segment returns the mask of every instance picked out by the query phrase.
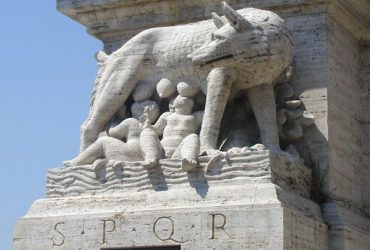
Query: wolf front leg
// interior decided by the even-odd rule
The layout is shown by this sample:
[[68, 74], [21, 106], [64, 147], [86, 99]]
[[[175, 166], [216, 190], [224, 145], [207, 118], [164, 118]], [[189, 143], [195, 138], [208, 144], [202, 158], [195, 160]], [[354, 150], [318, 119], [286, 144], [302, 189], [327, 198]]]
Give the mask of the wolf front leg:
[[231, 87], [233, 83], [236, 79], [236, 73], [234, 70], [227, 68], [221, 67], [212, 69], [208, 76], [207, 81], [207, 86], [206, 101], [204, 115], [200, 133], [200, 139], [201, 153], [205, 152], [209, 153], [217, 148], [217, 143], [221, 122], [224, 112], [227, 103], [230, 95]]
[[264, 144], [266, 148], [276, 153], [280, 153], [281, 151], [279, 143], [278, 131], [276, 115], [276, 110], [275, 97], [272, 83], [264, 85], [258, 86], [251, 88], [247, 90], [248, 97], [253, 111], [256, 118], [260, 133], [262, 143]]

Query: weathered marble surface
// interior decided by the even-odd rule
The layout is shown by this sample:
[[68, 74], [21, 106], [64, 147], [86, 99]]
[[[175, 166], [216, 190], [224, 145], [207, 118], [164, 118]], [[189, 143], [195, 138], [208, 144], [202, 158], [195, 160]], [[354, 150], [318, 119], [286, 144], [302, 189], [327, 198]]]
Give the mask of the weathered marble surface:
[[181, 167], [181, 160], [177, 159], [168, 159], [160, 160], [159, 168], [149, 169], [144, 168], [140, 162], [127, 163], [114, 167], [109, 167], [95, 171], [91, 165], [52, 169], [49, 170], [47, 180], [47, 197], [57, 197], [114, 193], [133, 193], [148, 190], [162, 191], [171, 190], [181, 187], [191, 186], [198, 191], [201, 196], [207, 196], [207, 191], [210, 186], [227, 186], [232, 185], [236, 187], [247, 183], [267, 183], [272, 182], [280, 186], [285, 189], [294, 191], [303, 196], [308, 198], [310, 194], [311, 182], [311, 170], [298, 161], [294, 162], [284, 156], [278, 156], [266, 150], [241, 153], [227, 153], [212, 157], [199, 157], [200, 164], [193, 172], [186, 172]]
[[[187, 182], [169, 187], [167, 191], [155, 192], [145, 189], [134, 195], [127, 193], [108, 193], [103, 196], [98, 195], [73, 197], [82, 190], [74, 178], [69, 182], [54, 176], [64, 174], [62, 169], [51, 170], [54, 180], [49, 179], [52, 188], [59, 191], [53, 194], [48, 188], [49, 196], [71, 194], [67, 198], [55, 198], [37, 201], [26, 216], [19, 221], [15, 229], [15, 249], [62, 249], [98, 249], [102, 247], [126, 247], [136, 245], [177, 245], [173, 240], [163, 240], [172, 230], [172, 219], [174, 223], [174, 240], [188, 240], [184, 249], [198, 249], [203, 243], [206, 249], [214, 249], [218, 245], [225, 249], [246, 249], [245, 245], [265, 249], [370, 249], [369, 209], [370, 205], [369, 132], [368, 106], [369, 100], [369, 79], [370, 3], [365, 0], [322, 0], [267, 0], [249, 1], [229, 0], [229, 4], [235, 8], [256, 7], [272, 10], [282, 16], [290, 30], [295, 43], [294, 60], [295, 69], [290, 83], [294, 90], [294, 98], [302, 99], [302, 107], [315, 116], [315, 125], [304, 129], [303, 138], [293, 143], [306, 163], [313, 169], [313, 187], [311, 198], [321, 203], [324, 221], [319, 207], [314, 203], [286, 190], [282, 190], [267, 182], [269, 171], [255, 183], [248, 182], [243, 178], [235, 178], [219, 183], [210, 180], [207, 194], [204, 198]], [[180, 1], [157, 0], [58, 0], [58, 9], [86, 26], [89, 33], [103, 41], [105, 50], [108, 54], [116, 50], [134, 35], [148, 28], [193, 22], [210, 18], [212, 10], [221, 13], [220, 1], [209, 0], [199, 1], [188, 0]], [[86, 173], [93, 179], [93, 185], [97, 185], [96, 174], [90, 166], [74, 169]], [[159, 219], [157, 237], [153, 231], [154, 223]], [[188, 174], [180, 170], [177, 175], [184, 180]], [[115, 173], [108, 169], [108, 178], [115, 179]], [[223, 216], [213, 215], [217, 213], [226, 216], [226, 223], [223, 229]], [[229, 238], [225, 231], [232, 236], [241, 235], [237, 240]], [[168, 173], [175, 169], [164, 166], [164, 172]], [[78, 191], [74, 193], [67, 189], [74, 185]], [[178, 170], [181, 163], [170, 160], [175, 165]], [[204, 169], [202, 157], [200, 169]], [[235, 246], [239, 240], [244, 244]], [[144, 232], [144, 238], [137, 232]], [[214, 231], [216, 239], [211, 239]], [[186, 226], [179, 226], [178, 221]], [[144, 225], [140, 218], [145, 219]]]
[[362, 177], [363, 186], [362, 195], [365, 205], [365, 211], [370, 219], [370, 181], [368, 181], [370, 178], [370, 167], [369, 163], [366, 167], [366, 164], [370, 162], [370, 112], [366, 112], [368, 107], [370, 106], [370, 50], [370, 46], [361, 46], [360, 51], [360, 59], [359, 64], [361, 65], [360, 72], [360, 83], [359, 87], [362, 93], [360, 97], [361, 112], [366, 115], [363, 117], [362, 130], [363, 134], [361, 142], [362, 146], [362, 154], [363, 152], [362, 160], [362, 164], [364, 168], [363, 179]]
[[130, 192], [117, 194], [55, 198], [50, 198], [36, 201], [27, 214], [16, 225], [14, 235], [14, 250], [32, 249], [43, 250], [58, 249], [69, 250], [82, 249], [95, 250], [103, 248], [161, 246], [178, 245], [184, 250], [203, 249], [232, 250], [243, 249], [327, 249], [327, 228], [322, 219], [320, 209], [318, 205], [289, 191], [280, 188], [270, 183], [247, 183], [235, 185], [231, 182], [228, 186], [211, 183], [203, 198], [193, 186], [177, 186], [164, 192], [144, 191], [137, 193]]
[[[214, 0], [204, 0], [200, 1], [186, 0], [181, 1], [157, 0], [156, 1], [148, 0], [57, 0], [57, 7], [59, 11], [72, 18], [86, 27], [88, 33], [96, 37], [103, 42], [106, 51], [114, 51], [134, 35], [143, 30], [154, 27], [171, 25], [191, 22], [208, 18], [212, 12], [220, 12], [221, 8], [220, 1]], [[328, 11], [335, 13], [336, 18], [340, 19], [341, 21], [352, 34], [356, 35], [357, 39], [366, 41], [370, 40], [370, 31], [368, 23], [370, 22], [370, 5], [367, 0], [298, 0], [229, 0], [228, 3], [233, 7], [237, 9], [248, 7], [254, 7], [274, 11], [285, 17], [294, 16], [302, 16], [309, 15], [313, 13], [324, 13]]]
[[330, 228], [329, 235], [329, 249], [359, 249], [370, 250], [370, 220], [364, 215], [343, 203], [339, 204], [335, 202], [328, 202], [321, 205], [322, 209], [324, 218], [326, 222]]

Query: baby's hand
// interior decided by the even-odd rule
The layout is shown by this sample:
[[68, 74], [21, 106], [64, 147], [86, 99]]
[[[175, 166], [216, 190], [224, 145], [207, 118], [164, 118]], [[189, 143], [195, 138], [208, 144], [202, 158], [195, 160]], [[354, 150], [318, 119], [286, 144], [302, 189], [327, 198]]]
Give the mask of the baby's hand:
[[149, 128], [153, 128], [152, 124], [149, 122], [149, 119], [146, 119], [142, 124], [142, 129]]

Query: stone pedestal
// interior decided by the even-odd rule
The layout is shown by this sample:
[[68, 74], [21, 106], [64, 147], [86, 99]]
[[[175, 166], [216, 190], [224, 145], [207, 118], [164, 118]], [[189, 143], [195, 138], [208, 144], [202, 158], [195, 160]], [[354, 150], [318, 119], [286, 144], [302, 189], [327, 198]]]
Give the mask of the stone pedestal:
[[[49, 177], [48, 194], [56, 198], [48, 198], [36, 201], [26, 215], [16, 225], [14, 236], [14, 250], [37, 249], [86, 249], [90, 250], [140, 248], [150, 247], [179, 246], [181, 250], [206, 249], [327, 249], [327, 227], [323, 220], [319, 206], [313, 202], [294, 192], [294, 185], [283, 189], [270, 181], [285, 178], [278, 176], [284, 167], [293, 173], [301, 171], [300, 178], [290, 178], [291, 183], [297, 183], [308, 178], [310, 172], [301, 165], [291, 165], [274, 157], [267, 151], [222, 157], [211, 166], [207, 157], [203, 159], [197, 175], [193, 176], [176, 168], [176, 160], [171, 168], [166, 161], [161, 162], [163, 176], [162, 183], [163, 191], [147, 190], [139, 183], [151, 179], [144, 171], [140, 182], [138, 176], [145, 170], [136, 165], [137, 173], [122, 178], [121, 184], [135, 180], [136, 185], [116, 190], [110, 184], [120, 179], [108, 170], [105, 194], [93, 195], [76, 195], [71, 191], [83, 186], [81, 178], [87, 183], [89, 179], [70, 169], [70, 175], [64, 170], [64, 179], [72, 178], [73, 172], [75, 180], [69, 187], [65, 186], [64, 197], [58, 197], [55, 187], [64, 182], [55, 176], [55, 170], [51, 170]], [[130, 166], [124, 166], [122, 170], [127, 173]], [[275, 168], [279, 173], [275, 173], [270, 170]]]
[[[15, 233], [14, 249], [38, 249], [64, 249], [68, 250], [81, 249], [95, 250], [109, 248], [125, 248], [172, 246], [181, 246], [181, 250], [206, 249], [311, 249], [327, 249], [327, 227], [321, 217], [320, 209], [317, 204], [276, 187], [275, 185], [266, 183], [217, 188], [209, 187], [207, 198], [203, 199], [191, 188], [156, 193], [150, 192], [145, 192], [138, 195], [126, 195], [86, 196], [75, 198], [53, 198], [36, 201], [26, 216], [19, 221], [16, 227]], [[220, 193], [227, 194], [220, 197]]]

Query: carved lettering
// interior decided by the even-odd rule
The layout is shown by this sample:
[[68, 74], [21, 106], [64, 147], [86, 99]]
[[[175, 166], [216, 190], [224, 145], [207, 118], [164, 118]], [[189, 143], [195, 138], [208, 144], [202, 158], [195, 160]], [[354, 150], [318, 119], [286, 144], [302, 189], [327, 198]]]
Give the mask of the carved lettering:
[[[170, 240], [174, 233], [174, 221], [169, 217], [159, 217], [155, 222], [153, 226], [153, 231], [155, 235], [159, 240], [164, 241]], [[158, 223], [163, 222], [165, 223], [166, 220], [170, 222], [170, 230], [168, 230], [169, 234], [168, 237], [164, 237], [159, 235], [157, 232], [157, 227]], [[164, 231], [166, 230], [161, 230]]]
[[[225, 228], [227, 221], [226, 216], [223, 214], [210, 214], [212, 217], [212, 235], [210, 239], [216, 239], [216, 230], [222, 230], [228, 237], [233, 238], [226, 232]], [[216, 220], [219, 220], [215, 218], [220, 218], [222, 222], [218, 224], [217, 224]]]
[[[108, 220], [102, 220], [103, 224], [103, 230], [102, 243], [100, 244], [105, 244], [107, 243], [106, 238], [106, 233], [110, 233], [114, 231], [115, 231], [116, 227], [116, 225], [115, 221], [111, 219], [106, 219]], [[109, 225], [107, 224], [111, 224], [110, 229], [108, 229]]]
[[[184, 243], [188, 241], [180, 241], [173, 238], [173, 236], [175, 232], [175, 225], [173, 219], [169, 217], [159, 217], [155, 222], [153, 226], [153, 232], [156, 237], [160, 240], [162, 241], [166, 241], [170, 240], [177, 243]], [[163, 233], [164, 232], [168, 232], [168, 235], [166, 236], [163, 235]], [[162, 233], [158, 233], [161, 232], [162, 232]]]
[[64, 234], [57, 228], [61, 225], [63, 225], [66, 223], [62, 222], [58, 222], [54, 227], [54, 231], [61, 237], [61, 239], [57, 241], [54, 238], [53, 241], [53, 246], [57, 246], [57, 247], [65, 245], [64, 244], [65, 238]]

